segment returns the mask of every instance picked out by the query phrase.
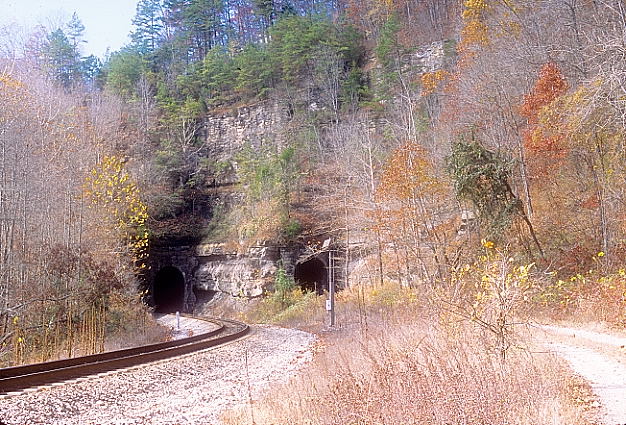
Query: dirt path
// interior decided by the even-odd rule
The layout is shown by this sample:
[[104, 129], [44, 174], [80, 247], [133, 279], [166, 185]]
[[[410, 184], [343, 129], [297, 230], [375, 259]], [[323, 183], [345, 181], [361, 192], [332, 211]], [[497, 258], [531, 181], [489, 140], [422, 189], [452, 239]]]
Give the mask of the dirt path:
[[626, 344], [626, 338], [599, 332], [567, 327], [547, 326], [542, 326], [548, 340], [545, 344], [556, 354], [565, 359], [574, 371], [590, 383], [593, 391], [598, 397], [602, 407], [600, 420], [607, 425], [626, 424], [626, 352], [624, 348]]

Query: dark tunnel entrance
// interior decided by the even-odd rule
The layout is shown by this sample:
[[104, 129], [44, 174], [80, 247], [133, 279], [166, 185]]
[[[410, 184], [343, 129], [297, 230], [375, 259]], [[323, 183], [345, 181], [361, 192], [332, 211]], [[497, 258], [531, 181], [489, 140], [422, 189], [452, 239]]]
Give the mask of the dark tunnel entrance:
[[295, 266], [294, 274], [294, 278], [297, 284], [302, 288], [309, 291], [321, 294], [326, 290], [328, 290], [328, 272], [325, 263], [316, 257], [314, 257], [306, 261]]
[[183, 311], [185, 290], [185, 284], [184, 277], [181, 271], [174, 267], [165, 267], [158, 272], [154, 280], [153, 293], [153, 297], [155, 305], [155, 311], [159, 313], [172, 313], [178, 311]]

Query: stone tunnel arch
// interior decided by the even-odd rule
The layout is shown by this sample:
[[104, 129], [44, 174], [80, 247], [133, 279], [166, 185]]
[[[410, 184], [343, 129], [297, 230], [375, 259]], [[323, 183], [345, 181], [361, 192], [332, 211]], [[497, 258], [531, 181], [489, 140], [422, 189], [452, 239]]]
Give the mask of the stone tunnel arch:
[[328, 270], [324, 261], [317, 257], [313, 257], [295, 265], [294, 274], [294, 281], [302, 288], [309, 291], [321, 294], [328, 289]]
[[168, 266], [163, 268], [156, 274], [153, 285], [153, 298], [156, 312], [161, 313], [172, 313], [178, 311], [184, 311], [185, 291], [185, 279], [183, 273], [177, 268], [172, 266]]

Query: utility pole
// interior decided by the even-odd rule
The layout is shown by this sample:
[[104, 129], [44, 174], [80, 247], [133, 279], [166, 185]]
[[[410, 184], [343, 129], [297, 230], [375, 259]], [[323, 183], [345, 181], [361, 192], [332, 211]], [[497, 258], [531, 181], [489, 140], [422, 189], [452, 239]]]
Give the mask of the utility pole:
[[330, 314], [330, 326], [333, 327], [335, 326], [335, 287], [334, 260], [333, 251], [332, 249], [328, 251], [328, 276], [329, 296], [329, 300], [327, 300], [327, 309]]

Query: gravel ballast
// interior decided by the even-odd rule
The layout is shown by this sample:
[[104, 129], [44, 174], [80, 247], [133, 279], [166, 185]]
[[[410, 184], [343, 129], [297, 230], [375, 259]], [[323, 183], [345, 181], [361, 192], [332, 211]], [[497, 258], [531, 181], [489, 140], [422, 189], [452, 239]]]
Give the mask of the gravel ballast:
[[0, 419], [8, 425], [22, 424], [218, 424], [220, 414], [226, 409], [244, 406], [253, 398], [257, 398], [269, 385], [285, 381], [312, 358], [315, 336], [301, 331], [266, 326], [255, 327], [251, 336], [242, 341], [232, 343], [226, 346], [135, 368], [111, 373], [105, 376], [70, 382], [0, 399]]

